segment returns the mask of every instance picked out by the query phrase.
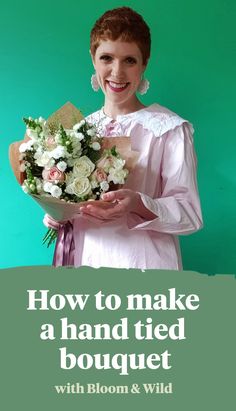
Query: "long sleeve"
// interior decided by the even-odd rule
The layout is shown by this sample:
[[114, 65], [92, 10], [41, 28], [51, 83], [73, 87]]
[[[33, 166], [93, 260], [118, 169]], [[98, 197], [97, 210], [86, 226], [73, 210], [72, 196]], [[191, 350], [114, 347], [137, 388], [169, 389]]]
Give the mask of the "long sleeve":
[[146, 208], [153, 212], [157, 217], [152, 220], [147, 221], [136, 215], [130, 214], [127, 221], [128, 227], [132, 230], [152, 230], [163, 233], [176, 234], [188, 234], [199, 230], [202, 226], [202, 217], [196, 178], [196, 159], [193, 145], [192, 134], [192, 126], [188, 123], [184, 122], [183, 124], [170, 131], [164, 136], [164, 143], [161, 166], [161, 177], [160, 182], [161, 186], [160, 193], [157, 198], [152, 198], [146, 194], [140, 193], [143, 202]]

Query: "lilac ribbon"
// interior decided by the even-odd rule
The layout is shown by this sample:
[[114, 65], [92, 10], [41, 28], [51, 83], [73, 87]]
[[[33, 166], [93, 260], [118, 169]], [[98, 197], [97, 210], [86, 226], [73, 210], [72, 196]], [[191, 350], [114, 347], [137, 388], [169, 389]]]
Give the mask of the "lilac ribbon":
[[53, 261], [53, 265], [56, 267], [61, 266], [73, 266], [74, 264], [74, 252], [75, 248], [73, 234], [73, 227], [72, 225], [69, 221], [64, 224], [60, 224], [58, 232], [58, 235], [55, 249]]

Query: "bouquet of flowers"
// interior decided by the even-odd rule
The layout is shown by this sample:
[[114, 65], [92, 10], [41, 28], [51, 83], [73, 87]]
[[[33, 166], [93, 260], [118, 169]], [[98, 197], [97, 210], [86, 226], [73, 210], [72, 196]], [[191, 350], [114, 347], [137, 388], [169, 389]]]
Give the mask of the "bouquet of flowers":
[[[23, 118], [26, 125], [26, 138], [19, 146], [20, 173], [23, 173], [22, 186], [24, 192], [31, 195], [44, 209], [49, 215], [58, 220], [67, 220], [72, 218], [80, 212], [76, 203], [92, 200], [99, 200], [102, 194], [124, 183], [128, 175], [128, 170], [125, 166], [125, 161], [121, 156], [115, 146], [103, 148], [103, 139], [99, 134], [95, 126], [83, 119], [68, 129], [59, 123], [47, 121], [41, 117], [37, 119]], [[43, 240], [50, 245], [56, 238], [57, 234], [55, 230], [49, 229]]]
[[65, 130], [61, 124], [57, 127], [53, 124], [49, 124], [42, 118], [36, 119], [28, 118], [30, 119], [23, 118], [27, 128], [26, 132], [29, 140], [21, 144], [19, 148], [21, 164], [20, 171], [25, 173], [26, 177], [22, 185], [22, 189], [28, 194], [46, 196], [51, 196], [58, 199], [76, 203], [82, 201], [86, 201], [90, 199], [99, 199], [102, 194], [110, 189], [111, 184], [124, 184], [126, 178], [128, 174], [128, 170], [124, 168], [125, 162], [121, 157], [114, 146], [110, 149], [101, 151], [102, 143], [102, 139], [97, 132], [95, 127], [83, 120], [73, 126], [73, 130]]

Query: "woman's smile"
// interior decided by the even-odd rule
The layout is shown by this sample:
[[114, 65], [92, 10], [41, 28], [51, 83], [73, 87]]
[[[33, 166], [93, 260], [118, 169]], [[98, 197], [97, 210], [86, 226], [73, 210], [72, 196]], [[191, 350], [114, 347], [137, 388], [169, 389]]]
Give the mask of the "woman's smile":
[[110, 80], [106, 80], [106, 82], [111, 90], [116, 93], [119, 93], [123, 91], [128, 87], [129, 83], [130, 82], [124, 83], [126, 82], [115, 82]]

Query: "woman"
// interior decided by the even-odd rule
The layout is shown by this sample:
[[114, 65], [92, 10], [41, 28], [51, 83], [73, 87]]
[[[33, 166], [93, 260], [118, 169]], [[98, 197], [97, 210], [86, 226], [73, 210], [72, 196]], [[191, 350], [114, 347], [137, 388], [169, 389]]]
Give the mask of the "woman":
[[65, 234], [66, 228], [46, 216], [45, 222], [49, 226], [56, 227], [63, 231], [64, 243], [59, 239], [56, 248], [54, 264], [97, 267], [174, 269], [178, 270], [182, 268], [181, 258], [177, 235], [195, 232], [203, 225], [196, 181], [196, 163], [192, 139], [192, 126], [188, 122], [169, 110], [156, 104], [145, 107], [137, 96], [138, 91], [142, 94], [147, 91], [148, 82], [143, 78], [150, 54], [151, 41], [149, 28], [140, 15], [128, 7], [123, 7], [106, 12], [95, 24], [91, 32], [90, 50], [95, 72], [92, 78], [92, 86], [94, 90], [102, 89], [105, 99], [103, 108], [89, 116], [88, 121], [99, 124], [104, 136], [130, 136], [132, 149], [139, 152], [139, 160], [123, 189], [104, 194], [103, 199], [107, 203], [97, 201], [81, 206], [81, 216], [72, 221], [74, 246], [65, 245]]

